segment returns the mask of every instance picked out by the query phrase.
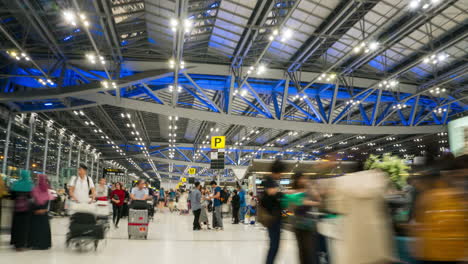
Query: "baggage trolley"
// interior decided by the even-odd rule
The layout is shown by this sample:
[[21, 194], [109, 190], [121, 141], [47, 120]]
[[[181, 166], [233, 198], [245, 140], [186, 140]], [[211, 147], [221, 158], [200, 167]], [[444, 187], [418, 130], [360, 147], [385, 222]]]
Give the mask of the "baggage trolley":
[[129, 211], [128, 226], [128, 235], [129, 239], [136, 238], [138, 238], [147, 239], [149, 223], [149, 220], [148, 209], [130, 209]]

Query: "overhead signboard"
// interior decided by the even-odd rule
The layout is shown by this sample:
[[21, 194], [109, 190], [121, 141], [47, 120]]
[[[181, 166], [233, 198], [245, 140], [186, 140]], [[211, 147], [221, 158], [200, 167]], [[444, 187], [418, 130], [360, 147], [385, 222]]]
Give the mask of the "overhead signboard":
[[181, 180], [184, 184], [187, 180], [184, 176]]
[[225, 147], [225, 136], [216, 136], [211, 138], [211, 148], [214, 149], [224, 149]]
[[191, 175], [195, 175], [196, 173], [196, 168], [190, 168], [189, 171], [190, 176]]
[[224, 149], [218, 149], [216, 150], [212, 150], [212, 152], [210, 154], [211, 161], [210, 166], [211, 164], [210, 168], [213, 169], [221, 170], [225, 168], [225, 154]]

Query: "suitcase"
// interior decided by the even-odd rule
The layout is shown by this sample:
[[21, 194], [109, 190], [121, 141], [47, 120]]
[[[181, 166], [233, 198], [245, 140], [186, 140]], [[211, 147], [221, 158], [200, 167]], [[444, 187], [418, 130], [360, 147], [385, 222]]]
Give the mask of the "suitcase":
[[70, 219], [70, 222], [73, 223], [85, 224], [92, 225], [96, 224], [96, 219], [95, 215], [90, 213], [85, 213], [80, 212], [73, 214]]
[[104, 239], [104, 226], [99, 224], [82, 224], [74, 223], [70, 225], [69, 232], [67, 235], [67, 240], [72, 239], [70, 238], [87, 237], [91, 237], [97, 239]]
[[131, 223], [147, 223], [149, 222], [148, 217], [148, 210], [140, 210], [130, 209], [129, 211], [129, 215], [128, 222]]
[[136, 238], [140, 238], [147, 239], [148, 229], [148, 223], [129, 223], [128, 226], [128, 233], [129, 239]]
[[148, 210], [140, 210], [130, 209], [129, 212], [128, 229], [128, 233], [129, 239], [134, 238], [142, 238], [147, 239], [148, 229]]

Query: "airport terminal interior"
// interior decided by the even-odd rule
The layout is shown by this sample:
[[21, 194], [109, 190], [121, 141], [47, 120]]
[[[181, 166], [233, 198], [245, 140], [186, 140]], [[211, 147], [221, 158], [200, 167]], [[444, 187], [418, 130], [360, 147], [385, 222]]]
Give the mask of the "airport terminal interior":
[[468, 263], [468, 23], [468, 0], [0, 0], [0, 263], [144, 263], [392, 264]]

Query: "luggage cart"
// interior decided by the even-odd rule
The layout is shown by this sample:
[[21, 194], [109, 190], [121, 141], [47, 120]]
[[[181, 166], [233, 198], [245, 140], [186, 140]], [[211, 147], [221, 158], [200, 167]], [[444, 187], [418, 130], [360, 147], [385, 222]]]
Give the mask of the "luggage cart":
[[129, 239], [136, 238], [140, 238], [147, 239], [149, 223], [149, 220], [148, 209], [130, 209], [129, 211], [128, 226], [128, 237]]

